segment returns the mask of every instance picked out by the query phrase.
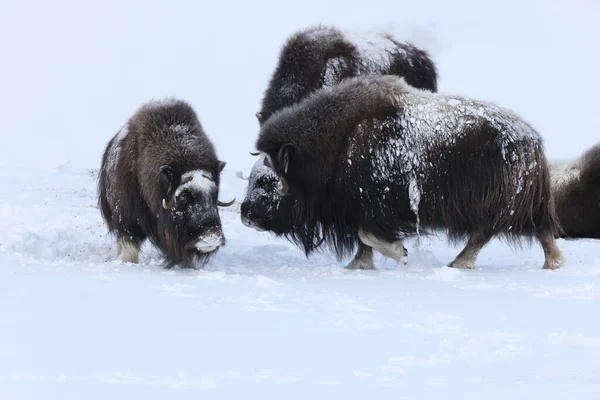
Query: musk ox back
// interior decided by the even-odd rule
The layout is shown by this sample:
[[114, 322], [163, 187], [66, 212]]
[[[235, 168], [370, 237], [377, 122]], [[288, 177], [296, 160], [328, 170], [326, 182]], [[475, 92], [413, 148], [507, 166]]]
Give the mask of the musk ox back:
[[437, 92], [437, 69], [427, 52], [409, 43], [399, 42], [387, 32], [345, 31], [332, 27], [315, 26], [302, 30], [289, 37], [280, 51], [278, 63], [272, 75], [263, 99], [261, 110], [256, 114], [260, 124], [267, 120], [273, 113], [280, 109], [298, 102], [317, 89], [336, 85], [343, 80], [350, 77], [375, 74], [379, 75], [390, 74], [405, 77], [407, 83], [415, 87]]
[[393, 76], [369, 76], [349, 79], [334, 87], [319, 90], [302, 101], [275, 114], [262, 126], [256, 148], [267, 154], [274, 169], [300, 205], [308, 235], [317, 240], [322, 239], [342, 257], [354, 249], [359, 241], [366, 246], [396, 252], [395, 244], [404, 237], [442, 230], [454, 241], [468, 239], [467, 245], [449, 266], [472, 269], [479, 250], [493, 237], [500, 237], [516, 244], [525, 239], [538, 238], [544, 250], [546, 270], [556, 268], [563, 262], [553, 236], [559, 229], [552, 198], [549, 173], [540, 135], [517, 115], [493, 104], [455, 96], [445, 96], [412, 88], [401, 78]]
[[[405, 77], [408, 83], [415, 87], [436, 92], [437, 88], [437, 71], [435, 65], [426, 52], [408, 43], [403, 43], [384, 32], [345, 32], [335, 28], [323, 27], [314, 27], [297, 32], [287, 40], [281, 51], [278, 64], [272, 76], [264, 97], [261, 110], [257, 115], [260, 125], [275, 112], [299, 101], [318, 89], [338, 84], [343, 80], [354, 76], [391, 74]], [[266, 230], [285, 237], [307, 248], [311, 246], [305, 237], [301, 212], [296, 209], [298, 206], [291, 196], [282, 197], [277, 190], [282, 185], [277, 176], [268, 165], [268, 160], [261, 156], [252, 168], [246, 196], [241, 206], [241, 216], [244, 224], [259, 230]]]
[[579, 159], [571, 163], [552, 163], [550, 171], [556, 209], [563, 231], [559, 236], [567, 238], [600, 238], [600, 143], [585, 152]]
[[147, 238], [163, 252], [168, 266], [178, 264], [187, 267], [205, 262], [225, 242], [217, 205], [226, 205], [217, 200], [219, 189], [220, 173], [226, 164], [217, 158], [213, 145], [206, 135], [192, 107], [180, 100], [168, 99], [164, 101], [153, 101], [142, 106], [109, 142], [103, 155], [99, 178], [99, 203], [102, 216], [110, 232], [116, 235], [117, 255], [124, 262], [137, 262], [140, 245]]

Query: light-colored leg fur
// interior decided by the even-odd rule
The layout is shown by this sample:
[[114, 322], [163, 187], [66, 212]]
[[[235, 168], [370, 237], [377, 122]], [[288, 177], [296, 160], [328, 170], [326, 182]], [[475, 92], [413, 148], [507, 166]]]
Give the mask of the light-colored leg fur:
[[386, 241], [381, 240], [374, 235], [359, 229], [358, 235], [361, 242], [368, 246], [373, 248], [379, 252], [386, 257], [395, 260], [400, 266], [405, 264], [403, 240], [398, 240], [392, 243], [384, 242]]
[[545, 258], [545, 262], [542, 268], [552, 270], [557, 269], [561, 266], [564, 261], [561, 253], [556, 244], [554, 237], [551, 235], [544, 235], [542, 236], [538, 236], [538, 239], [543, 249]]
[[481, 250], [489, 240], [489, 239], [479, 234], [475, 233], [470, 236], [470, 237], [465, 247], [449, 265], [449, 267], [463, 269], [474, 269], [475, 261], [478, 255]]
[[119, 259], [123, 262], [138, 263], [139, 257], [140, 243], [136, 242], [124, 237], [118, 237], [116, 241], [116, 254]]
[[360, 242], [359, 241], [357, 253], [353, 259], [346, 267], [348, 269], [362, 269], [369, 270], [374, 269], [373, 258], [373, 252], [371, 248]]

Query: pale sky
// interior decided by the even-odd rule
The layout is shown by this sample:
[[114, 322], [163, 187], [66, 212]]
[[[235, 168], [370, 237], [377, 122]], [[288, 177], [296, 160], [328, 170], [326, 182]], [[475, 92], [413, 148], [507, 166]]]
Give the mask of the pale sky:
[[67, 162], [79, 167], [98, 168], [105, 145], [140, 104], [153, 98], [173, 96], [189, 101], [195, 108], [206, 131], [215, 144], [220, 158], [228, 162], [228, 168], [245, 170], [246, 175], [254, 161], [247, 151], [253, 149], [258, 130], [255, 114], [284, 40], [294, 31], [320, 22], [348, 29], [391, 29], [399, 39], [408, 39], [430, 51], [439, 69], [439, 90], [496, 102], [517, 112], [544, 136], [549, 158], [573, 157], [600, 140], [597, 96], [600, 86], [596, 73], [600, 68], [600, 6], [594, 1], [557, 0], [449, 1], [348, 0], [258, 1], [219, 1], [208, 4], [198, 1], [96, 1], [2, 1], [0, 8], [0, 103], [2, 125], [0, 163], [12, 166], [32, 162], [43, 167]]

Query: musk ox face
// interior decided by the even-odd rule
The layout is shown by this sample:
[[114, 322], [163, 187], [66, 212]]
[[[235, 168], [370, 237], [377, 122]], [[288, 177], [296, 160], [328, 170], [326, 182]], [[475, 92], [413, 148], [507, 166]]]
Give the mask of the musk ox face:
[[241, 218], [244, 225], [260, 231], [266, 231], [274, 230], [274, 227], [277, 209], [282, 198], [283, 184], [273, 169], [271, 162], [268, 156], [263, 153], [259, 157], [252, 169], [249, 178], [249, 182], [246, 195], [241, 207]]
[[161, 184], [166, 194], [162, 201], [162, 206], [167, 214], [167, 222], [163, 228], [167, 246], [168, 258], [174, 262], [179, 262], [185, 266], [191, 266], [206, 262], [225, 242], [218, 210], [218, 206], [230, 206], [234, 200], [228, 203], [223, 203], [218, 200], [218, 177], [208, 170], [204, 169], [194, 170], [179, 174], [172, 168], [164, 165], [161, 169]]

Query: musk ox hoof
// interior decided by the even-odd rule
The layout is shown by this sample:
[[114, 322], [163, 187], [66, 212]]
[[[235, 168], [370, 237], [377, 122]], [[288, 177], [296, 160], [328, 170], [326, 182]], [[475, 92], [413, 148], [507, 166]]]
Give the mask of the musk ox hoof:
[[564, 261], [563, 257], [552, 260], [546, 260], [542, 268], [542, 269], [549, 270], [554, 270], [559, 269], [562, 265]]
[[464, 269], [475, 269], [474, 262], [473, 260], [455, 259], [455, 260], [451, 262], [448, 266], [451, 268]]
[[139, 246], [135, 243], [125, 239], [119, 238], [116, 243], [116, 248], [115, 252], [119, 260], [123, 262], [130, 263], [139, 263]]
[[362, 260], [354, 260], [348, 264], [345, 268], [351, 270], [374, 270], [375, 268], [372, 261]]

